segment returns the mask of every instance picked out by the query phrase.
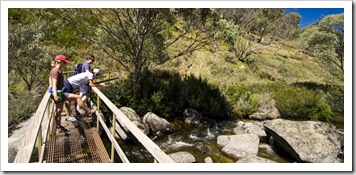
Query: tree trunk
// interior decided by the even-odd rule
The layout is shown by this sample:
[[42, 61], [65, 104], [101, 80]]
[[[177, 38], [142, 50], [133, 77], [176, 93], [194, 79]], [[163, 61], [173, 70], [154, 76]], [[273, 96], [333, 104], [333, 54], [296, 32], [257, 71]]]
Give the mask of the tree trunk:
[[132, 79], [133, 91], [133, 96], [137, 99], [139, 99], [141, 95], [140, 92], [140, 87], [141, 73], [141, 69], [140, 71], [139, 66], [135, 65], [134, 68], [134, 73], [133, 71], [131, 75]]
[[27, 84], [27, 90], [30, 91], [31, 91], [32, 87], [32, 84]]

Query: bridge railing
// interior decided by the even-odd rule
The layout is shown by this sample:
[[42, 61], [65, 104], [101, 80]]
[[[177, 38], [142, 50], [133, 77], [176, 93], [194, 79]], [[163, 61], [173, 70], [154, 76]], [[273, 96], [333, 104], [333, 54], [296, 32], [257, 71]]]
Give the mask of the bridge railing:
[[[14, 163], [29, 163], [33, 154], [36, 143], [37, 143], [38, 152], [38, 156], [39, 162], [42, 162], [44, 157], [45, 145], [49, 137], [49, 133], [54, 114], [54, 103], [50, 101], [50, 94], [46, 93], [41, 101], [39, 106], [29, 127], [28, 126], [29, 130], [25, 134], [23, 142], [15, 158]], [[43, 131], [42, 127], [46, 127]]]
[[[116, 121], [117, 121], [122, 125], [128, 129], [136, 138], [151, 154], [158, 163], [174, 163], [174, 161], [164, 152], [147, 136], [127, 117], [97, 88], [93, 86], [93, 90], [97, 96], [96, 102], [97, 104], [97, 113], [100, 109], [100, 105], [101, 101], [103, 101], [107, 107], [111, 110], [113, 114], [112, 123], [113, 125], [111, 133], [107, 133], [110, 132], [107, 128], [105, 130], [111, 141], [115, 140], [114, 136], [115, 136], [116, 125]], [[97, 123], [101, 122], [101, 124], [106, 126], [104, 121], [102, 119], [98, 117], [98, 119]], [[124, 157], [124, 153], [122, 152], [123, 153], [119, 153], [119, 157]], [[113, 154], [113, 149], [116, 145], [112, 145], [112, 151], [111, 151]], [[98, 124], [97, 127], [99, 127]]]

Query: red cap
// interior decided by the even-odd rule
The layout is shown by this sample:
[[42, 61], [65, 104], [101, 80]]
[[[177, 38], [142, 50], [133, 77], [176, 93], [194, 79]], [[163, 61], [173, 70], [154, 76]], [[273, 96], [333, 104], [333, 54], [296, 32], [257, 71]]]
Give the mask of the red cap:
[[63, 61], [67, 63], [71, 62], [68, 60], [67, 60], [66, 56], [62, 55], [57, 55], [55, 59], [58, 60]]

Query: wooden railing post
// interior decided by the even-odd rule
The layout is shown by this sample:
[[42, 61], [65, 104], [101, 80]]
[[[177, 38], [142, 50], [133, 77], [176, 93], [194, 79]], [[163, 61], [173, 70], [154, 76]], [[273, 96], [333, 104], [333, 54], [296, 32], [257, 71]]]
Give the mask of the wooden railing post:
[[47, 110], [46, 108], [47, 112], [47, 117], [49, 120], [51, 113], [50, 115], [50, 111], [51, 103], [49, 101], [47, 104]]
[[[97, 111], [99, 114], [100, 104], [100, 98], [98, 94], [96, 94], [97, 96]], [[96, 125], [97, 123], [96, 129], [97, 127], [97, 131], [99, 131], [99, 120], [97, 116]]]
[[[116, 116], [113, 112], [112, 125], [112, 136], [115, 137], [116, 122]], [[111, 152], [111, 162], [114, 163], [114, 144], [112, 141]]]
[[37, 137], [38, 151], [38, 157], [40, 158], [41, 157], [42, 149], [42, 127], [40, 124], [39, 131]]

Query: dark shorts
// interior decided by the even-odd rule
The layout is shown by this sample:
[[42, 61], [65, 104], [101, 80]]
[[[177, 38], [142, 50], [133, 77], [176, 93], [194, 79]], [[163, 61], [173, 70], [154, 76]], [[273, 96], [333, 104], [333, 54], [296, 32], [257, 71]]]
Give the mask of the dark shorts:
[[63, 92], [72, 93], [73, 93], [74, 90], [72, 86], [67, 79], [64, 83], [64, 86], [65, 88]]
[[89, 95], [91, 90], [91, 85], [90, 87], [89, 83], [85, 84], [80, 86], [80, 92], [85, 95]]

